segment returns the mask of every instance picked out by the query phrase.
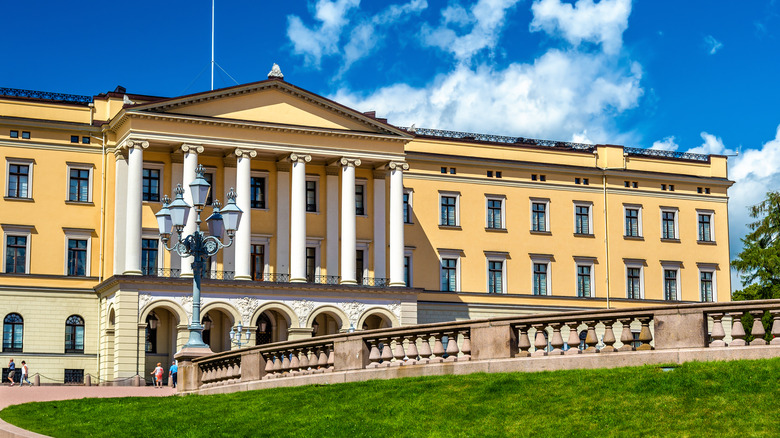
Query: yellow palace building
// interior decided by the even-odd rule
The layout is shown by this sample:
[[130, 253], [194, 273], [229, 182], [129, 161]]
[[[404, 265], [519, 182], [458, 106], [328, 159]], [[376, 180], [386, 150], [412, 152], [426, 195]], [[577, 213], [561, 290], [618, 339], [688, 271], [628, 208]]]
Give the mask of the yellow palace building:
[[[228, 334], [240, 325], [249, 329], [249, 345], [363, 329], [514, 314], [611, 307], [637, 307], [671, 301], [729, 301], [730, 295], [726, 157], [393, 126], [372, 112], [362, 113], [290, 84], [276, 67], [264, 81], [168, 99], [128, 93], [122, 87], [91, 97], [0, 88], [0, 161], [4, 166], [0, 221], [4, 259], [0, 271], [0, 315], [3, 319], [2, 363], [25, 360], [44, 382], [79, 381], [89, 374], [93, 381], [124, 383], [137, 374], [147, 375], [157, 362], [168, 363], [187, 340], [191, 315], [192, 271], [190, 261], [164, 250], [154, 215], [177, 185], [188, 186], [200, 165], [212, 188], [203, 219], [232, 187], [243, 214], [233, 245], [211, 258], [202, 287], [204, 338], [214, 352], [235, 348]], [[194, 231], [194, 218], [184, 230]]]

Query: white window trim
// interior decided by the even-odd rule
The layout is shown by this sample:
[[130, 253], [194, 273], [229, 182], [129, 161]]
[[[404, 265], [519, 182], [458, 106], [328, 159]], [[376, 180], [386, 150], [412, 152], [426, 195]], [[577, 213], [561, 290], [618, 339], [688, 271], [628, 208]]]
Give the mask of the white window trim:
[[530, 254], [531, 266], [531, 294], [534, 294], [534, 264], [542, 264], [546, 265], [546, 285], [545, 296], [551, 296], [552, 290], [551, 284], [552, 276], [552, 272], [551, 272], [553, 257], [552, 255], [534, 254]]
[[590, 269], [590, 289], [588, 297], [593, 299], [596, 295], [595, 284], [595, 265], [597, 262], [597, 258], [583, 257], [578, 257], [574, 256], [575, 266], [575, 287], [574, 296], [579, 298], [577, 292], [578, 267], [583, 266], [588, 266]]
[[[640, 204], [623, 204], [623, 219], [624, 237], [634, 237], [641, 238], [644, 236], [643, 231], [643, 206]], [[638, 226], [637, 228], [638, 232], [638, 236], [629, 236], [627, 232], [628, 230], [626, 226], [626, 217], [628, 209], [633, 209], [638, 210], [637, 221], [638, 219]]]
[[696, 232], [695, 234], [698, 241], [700, 242], [698, 233], [699, 229], [698, 228], [699, 224], [698, 215], [706, 215], [710, 217], [710, 234], [711, 240], [702, 242], [716, 242], [715, 235], [715, 226], [714, 219], [715, 211], [708, 209], [696, 209]]
[[507, 294], [508, 287], [507, 286], [507, 266], [508, 254], [491, 252], [485, 251], [486, 259], [485, 271], [486, 275], [486, 291], [490, 294], [489, 277], [489, 262], [502, 262], [502, 289], [501, 294]]
[[142, 229], [142, 234], [141, 239], [149, 239], [158, 241], [157, 267], [160, 269], [164, 267], [164, 253], [167, 252], [164, 247], [164, 245], [159, 236], [159, 231], [150, 229]]
[[698, 290], [697, 292], [699, 296], [698, 298], [701, 302], [701, 272], [708, 272], [712, 273], [712, 302], [718, 302], [717, 272], [719, 269], [717, 264], [705, 263], [698, 263]]
[[414, 190], [411, 188], [406, 188], [406, 186], [403, 190], [403, 195], [407, 195], [408, 199], [407, 203], [409, 207], [409, 222], [403, 222], [407, 225], [411, 225], [414, 224], [413, 217], [413, 213], [414, 209], [413, 204], [413, 198]]
[[409, 259], [409, 284], [407, 284], [407, 287], [413, 287], [413, 270], [414, 272], [413, 265], [413, 250], [411, 249], [405, 249], [404, 253], [404, 257], [408, 257]]
[[[165, 167], [164, 163], [152, 162], [143, 162], [143, 169], [150, 169], [159, 170], [158, 197], [159, 201], [141, 201], [144, 203], [162, 203], [164, 192], [163, 188], [164, 186], [165, 177], [164, 173]], [[216, 168], [212, 168], [203, 173], [208, 173], [212, 174], [212, 182], [216, 179]], [[212, 199], [216, 199], [213, 194], [214, 188], [212, 185], [211, 189]], [[142, 185], [143, 183], [143, 176], [142, 178]], [[90, 183], [91, 185], [91, 178]], [[143, 193], [142, 198], [143, 200]]]
[[[89, 203], [93, 202], [93, 189], [94, 169], [94, 165], [89, 163], [76, 163], [68, 162], [66, 171], [65, 198], [66, 202], [70, 202], [79, 203], [87, 202]], [[72, 201], [69, 199], [70, 191], [69, 193], [70, 183], [70, 174], [72, 169], [89, 170], [88, 191], [88, 197], [87, 201]]]
[[439, 269], [439, 290], [441, 287], [441, 277], [443, 272], [442, 259], [456, 259], [455, 269], [456, 283], [454, 292], [461, 292], [461, 256], [463, 252], [462, 250], [452, 249], [453, 250], [443, 249], [438, 249]]
[[371, 271], [370, 266], [371, 265], [370, 260], [370, 252], [369, 254], [370, 241], [356, 241], [356, 251], [363, 251], [363, 277], [364, 279], [369, 277], [369, 272]]
[[[672, 240], [680, 240], [679, 227], [679, 208], [675, 207], [664, 207], [660, 207], [659, 217], [660, 231], [661, 239]], [[664, 228], [663, 223], [663, 213], [670, 212], [674, 213], [674, 229], [675, 235], [673, 239], [663, 238], [663, 231]], [[698, 226], [698, 220], [697, 223]]]
[[[316, 174], [307, 174], [305, 179], [306, 183], [311, 181], [315, 182], [315, 211], [311, 212], [310, 211], [306, 211], [307, 214], [314, 214], [316, 215], [321, 213], [320, 204], [320, 199], [321, 191], [320, 176]], [[266, 202], [266, 207], [268, 206], [268, 202]], [[304, 203], [306, 200], [304, 198]]]
[[[439, 219], [438, 221], [440, 226], [460, 226], [460, 199], [461, 195], [460, 192], [444, 191], [439, 191], [439, 200], [438, 205], [439, 207], [437, 212]], [[441, 214], [442, 198], [445, 197], [455, 197], [455, 225], [448, 225], [441, 223]]]
[[[485, 227], [489, 229], [493, 229], [504, 230], [507, 228], [506, 223], [506, 196], [497, 194], [485, 194]], [[501, 202], [500, 213], [500, 228], [489, 228], [488, 215], [488, 205], [491, 200]]]
[[[572, 212], [573, 216], [574, 234], [585, 235], [595, 235], [593, 224], [593, 202], [589, 201], [573, 201], [573, 207]], [[577, 207], [588, 207], [588, 233], [577, 233]]]
[[315, 269], [313, 275], [318, 276], [322, 275], [321, 270], [322, 270], [321, 261], [321, 248], [322, 238], [313, 238], [309, 237], [306, 241], [306, 248], [313, 247], [315, 250]]
[[[533, 232], [543, 232], [550, 233], [550, 199], [546, 198], [535, 198], [531, 197], [529, 203], [530, 221], [530, 225], [529, 229]], [[545, 204], [545, 231], [533, 231], [533, 204]]]
[[[254, 177], [255, 178], [263, 178], [263, 192], [265, 196], [265, 208], [252, 208], [252, 210], [265, 211], [269, 211], [269, 193], [268, 189], [269, 181], [269, 172], [265, 171], [258, 171], [252, 170], [250, 173], [250, 178]], [[250, 180], [250, 191], [251, 189], [251, 179]], [[251, 197], [250, 199], [250, 206], [251, 204]]]
[[[270, 236], [266, 235], [252, 235], [250, 243], [250, 254], [251, 252], [251, 245], [258, 245], [263, 246], [264, 256], [264, 267], [263, 272], [266, 273], [271, 273], [269, 272], [271, 266], [269, 262], [270, 256], [269, 249]], [[266, 201], [266, 205], [268, 204]], [[224, 264], [223, 267], [224, 270]], [[251, 265], [250, 268], [251, 271]]]
[[10, 199], [33, 199], [32, 191], [33, 185], [33, 169], [35, 163], [33, 159], [27, 159], [6, 157], [5, 187], [4, 196], [9, 197], [10, 179], [10, 165], [28, 165], [27, 197], [16, 197]]
[[676, 301], [682, 301], [681, 278], [681, 269], [682, 263], [673, 261], [661, 261], [662, 271], [662, 279], [661, 283], [662, 299], [666, 300], [665, 299], [665, 270], [672, 270], [676, 271]]
[[625, 297], [628, 299], [635, 299], [628, 297], [627, 281], [627, 270], [630, 268], [640, 268], [640, 295], [639, 299], [645, 299], [645, 279], [644, 272], [645, 260], [624, 260], [624, 274], [623, 279], [625, 290]]
[[[356, 217], [369, 217], [369, 204], [368, 187], [368, 183], [366, 179], [356, 178], [355, 186], [363, 186], [363, 194], [364, 214], [361, 215], [356, 213]], [[319, 212], [319, 207], [318, 210]]]
[[21, 236], [26, 237], [26, 246], [25, 274], [29, 274], [30, 270], [31, 252], [30, 254], [32, 232], [34, 228], [33, 226], [9, 225], [2, 225], [3, 232], [2, 253], [3, 254], [2, 265], [2, 272], [6, 272], [6, 262], [5, 258], [7, 243], [7, 238], [10, 236]]
[[64, 229], [64, 257], [63, 272], [66, 277], [68, 274], [68, 241], [72, 239], [79, 240], [87, 240], [86, 256], [85, 277], [91, 277], [91, 272], [92, 250], [91, 250], [93, 230]]

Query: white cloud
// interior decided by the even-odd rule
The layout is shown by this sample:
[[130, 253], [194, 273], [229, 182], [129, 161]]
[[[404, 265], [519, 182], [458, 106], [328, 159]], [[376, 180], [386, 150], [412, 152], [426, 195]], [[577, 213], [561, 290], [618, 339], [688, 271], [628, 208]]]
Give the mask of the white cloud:
[[706, 132], [700, 134], [704, 142], [702, 145], [688, 150], [689, 153], [708, 154], [722, 155], [733, 154], [736, 152], [726, 148], [721, 139]]
[[347, 23], [347, 14], [354, 8], [358, 7], [360, 0], [319, 0], [314, 7], [315, 11], [315, 18], [320, 22], [318, 26], [308, 28], [298, 16], [288, 16], [288, 22], [287, 35], [293, 45], [293, 49], [296, 54], [303, 55], [308, 62], [318, 67], [323, 56], [337, 53], [339, 40], [342, 29]]
[[723, 47], [723, 44], [717, 40], [711, 35], [707, 35], [704, 39], [706, 45], [710, 55], [713, 55], [719, 50]]
[[650, 149], [662, 150], [667, 151], [674, 151], [678, 150], [679, 146], [675, 141], [675, 136], [670, 136], [658, 141], [654, 142]]
[[600, 44], [606, 54], [615, 54], [619, 52], [622, 46], [622, 35], [628, 26], [628, 18], [632, 9], [631, 0], [605, 0], [595, 3], [591, 0], [578, 0], [575, 4], [563, 3], [559, 0], [540, 0], [534, 2], [532, 6], [534, 17], [529, 28], [533, 31], [544, 31], [551, 35], [559, 35], [575, 47], [585, 42]]

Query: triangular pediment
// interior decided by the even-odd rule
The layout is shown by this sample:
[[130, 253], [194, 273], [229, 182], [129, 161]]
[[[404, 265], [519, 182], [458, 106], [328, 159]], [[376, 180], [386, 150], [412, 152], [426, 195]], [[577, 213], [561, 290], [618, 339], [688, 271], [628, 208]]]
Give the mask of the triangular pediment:
[[315, 94], [278, 80], [270, 80], [251, 84], [175, 98], [149, 104], [133, 106], [131, 110], [158, 113], [166, 113], [236, 121], [242, 121], [338, 130], [406, 135], [406, 133], [380, 121]]

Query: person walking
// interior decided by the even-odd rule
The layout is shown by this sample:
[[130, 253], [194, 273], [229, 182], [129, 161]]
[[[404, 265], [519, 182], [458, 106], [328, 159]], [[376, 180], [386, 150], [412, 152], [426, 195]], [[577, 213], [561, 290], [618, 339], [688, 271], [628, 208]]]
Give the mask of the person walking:
[[155, 384], [156, 389], [157, 387], [161, 388], [162, 386], [162, 379], [164, 370], [160, 363], [157, 363], [157, 367], [153, 370], [151, 374], [154, 376], [155, 380], [154, 384]]
[[22, 365], [21, 372], [20, 387], [23, 387], [25, 382], [29, 383], [29, 387], [34, 385], [28, 380], [28, 366], [27, 366], [25, 361], [20, 362]]
[[178, 367], [176, 361], [174, 360], [171, 365], [169, 369], [169, 379], [171, 379], [173, 389], [177, 387], [177, 377]]
[[13, 358], [11, 358], [9, 362], [9, 370], [8, 375], [7, 377], [10, 382], [10, 386], [14, 386], [15, 382], [14, 383], [15, 369], [15, 364]]

